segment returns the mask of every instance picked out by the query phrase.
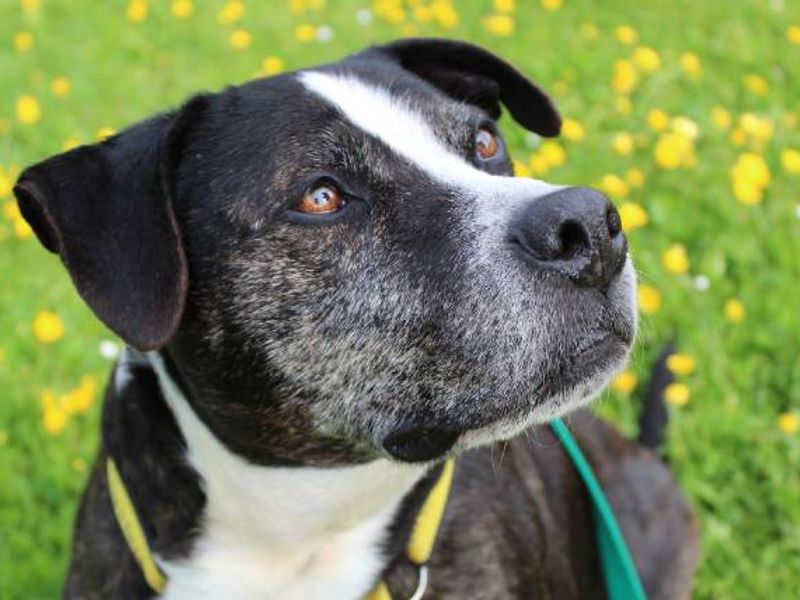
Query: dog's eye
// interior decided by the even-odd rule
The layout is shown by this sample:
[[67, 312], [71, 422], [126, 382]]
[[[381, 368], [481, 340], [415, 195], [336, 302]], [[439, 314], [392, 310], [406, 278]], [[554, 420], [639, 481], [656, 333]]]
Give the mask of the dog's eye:
[[312, 214], [320, 214], [336, 212], [344, 207], [345, 203], [345, 198], [339, 189], [332, 184], [328, 183], [316, 184], [306, 190], [296, 208], [300, 212]]
[[475, 152], [478, 158], [484, 160], [488, 160], [492, 158], [497, 154], [499, 147], [498, 141], [495, 135], [487, 129], [482, 128], [477, 130], [474, 140], [475, 146]]

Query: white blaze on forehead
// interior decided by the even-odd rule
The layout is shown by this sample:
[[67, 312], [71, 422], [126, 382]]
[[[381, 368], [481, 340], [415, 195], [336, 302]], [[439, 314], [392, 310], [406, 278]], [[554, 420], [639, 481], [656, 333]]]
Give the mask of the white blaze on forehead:
[[369, 134], [379, 139], [399, 155], [415, 164], [428, 174], [443, 183], [484, 194], [508, 194], [533, 198], [551, 193], [560, 187], [529, 178], [524, 179], [492, 175], [479, 169], [454, 152], [439, 140], [430, 124], [419, 110], [415, 110], [408, 100], [353, 76], [331, 74], [315, 71], [307, 71], [299, 74], [299, 78], [305, 87], [340, 110], [348, 120]]

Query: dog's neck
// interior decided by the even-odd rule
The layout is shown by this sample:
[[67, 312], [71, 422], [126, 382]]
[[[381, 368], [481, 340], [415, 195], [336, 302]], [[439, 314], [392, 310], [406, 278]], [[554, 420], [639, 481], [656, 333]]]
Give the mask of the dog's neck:
[[[154, 353], [148, 356], [167, 404], [173, 413], [187, 446], [186, 459], [199, 475], [206, 498], [199, 554], [193, 552], [191, 560], [195, 582], [198, 568], [219, 569], [234, 567], [218, 563], [226, 553], [230, 557], [227, 562], [236, 561], [239, 572], [252, 563], [254, 585], [272, 587], [292, 596], [291, 580], [313, 582], [316, 576], [321, 585], [329, 585], [344, 574], [332, 573], [328, 584], [323, 581], [326, 572], [352, 568], [341, 561], [344, 555], [357, 556], [361, 563], [361, 579], [369, 584], [380, 572], [386, 559], [382, 551], [392, 522], [403, 499], [425, 473], [425, 469], [379, 460], [362, 465], [338, 468], [320, 468], [266, 467], [250, 463], [227, 449], [200, 420], [168, 370], [161, 355]], [[180, 578], [182, 565], [164, 565], [168, 575]], [[259, 567], [267, 569], [269, 582], [264, 580], [263, 574], [255, 575]], [[312, 592], [305, 586], [303, 593]]]

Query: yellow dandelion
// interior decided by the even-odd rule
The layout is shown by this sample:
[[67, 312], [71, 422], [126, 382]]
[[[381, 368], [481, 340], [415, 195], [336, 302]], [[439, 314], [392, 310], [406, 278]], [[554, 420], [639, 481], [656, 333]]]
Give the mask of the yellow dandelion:
[[615, 135], [612, 139], [611, 148], [617, 154], [623, 156], [630, 155], [634, 149], [634, 143], [633, 136], [629, 133], [623, 132]]
[[658, 52], [652, 48], [645, 46], [639, 46], [633, 51], [632, 58], [635, 65], [644, 73], [652, 73], [658, 70], [662, 64]]
[[217, 13], [217, 21], [222, 25], [231, 25], [244, 17], [246, 9], [244, 3], [240, 1], [233, 0], [226, 3]]
[[554, 12], [560, 9], [563, 5], [563, 0], [541, 0], [541, 4], [543, 9], [549, 12]]
[[732, 118], [730, 112], [723, 107], [717, 106], [712, 109], [711, 117], [716, 127], [722, 130], [726, 130], [730, 128], [732, 123]]
[[116, 134], [116, 129], [108, 126], [104, 126], [100, 128], [95, 132], [95, 140], [101, 141], [106, 139]]
[[620, 25], [614, 31], [614, 35], [619, 42], [626, 45], [634, 45], [639, 39], [638, 32], [632, 27], [628, 25]]
[[769, 90], [769, 85], [767, 81], [763, 76], [756, 74], [749, 74], [744, 77], [744, 84], [746, 89], [751, 93], [758, 96], [763, 96], [767, 94]]
[[669, 117], [666, 112], [660, 109], [652, 109], [647, 113], [646, 120], [647, 124], [650, 129], [657, 133], [665, 131], [668, 128], [670, 121]]
[[625, 370], [627, 371], [620, 372], [613, 380], [611, 386], [617, 392], [623, 394], [629, 394], [634, 390], [638, 382], [638, 378], [635, 373]]
[[673, 406], [680, 407], [684, 406], [690, 401], [690, 391], [687, 385], [680, 383], [671, 383], [664, 391], [664, 398], [667, 403]]
[[42, 111], [38, 101], [33, 95], [22, 95], [17, 97], [15, 105], [16, 115], [19, 122], [26, 125], [31, 125], [36, 123], [40, 120]]
[[531, 177], [532, 173], [531, 169], [526, 165], [514, 159], [512, 162], [513, 167], [514, 175], [518, 177]]
[[316, 31], [312, 25], [306, 23], [300, 25], [295, 28], [294, 35], [297, 40], [304, 43], [312, 41], [315, 37]]
[[558, 167], [564, 165], [566, 161], [566, 153], [563, 147], [557, 142], [549, 140], [542, 144], [539, 150], [540, 154], [546, 159], [551, 167]]
[[34, 12], [40, 8], [40, 0], [21, 0], [20, 3], [22, 10], [26, 12]]
[[599, 29], [596, 24], [589, 22], [583, 22], [580, 26], [579, 30], [582, 37], [587, 40], [594, 40], [598, 38], [600, 34]]
[[279, 74], [284, 71], [285, 65], [282, 58], [275, 56], [268, 56], [263, 60], [261, 65], [262, 73], [268, 76]]
[[493, 35], [500, 37], [505, 37], [510, 35], [513, 33], [515, 26], [514, 20], [511, 16], [504, 14], [498, 14], [483, 18], [483, 24], [486, 31]]
[[787, 435], [794, 435], [800, 428], [800, 417], [796, 414], [790, 412], [786, 412], [779, 415], [778, 420], [778, 426], [781, 432]]
[[233, 49], [240, 50], [245, 49], [250, 46], [252, 39], [251, 33], [243, 29], [236, 29], [230, 33], [228, 40], [229, 44]]
[[751, 181], [736, 179], [732, 183], [732, 191], [737, 201], [746, 206], [754, 206], [760, 204], [763, 200], [763, 189]]
[[699, 128], [697, 124], [689, 118], [681, 116], [677, 116], [670, 120], [670, 128], [675, 132], [691, 140], [695, 140], [699, 134]]
[[[12, 201], [6, 201], [3, 206], [3, 211], [6, 218], [13, 221], [14, 219], [21, 218], [21, 216], [18, 205], [15, 201], [11, 200]], [[11, 185], [9, 181], [8, 186], [9, 194], [6, 195], [10, 194]], [[4, 181], [8, 181], [7, 179]]]
[[42, 343], [49, 344], [58, 341], [63, 337], [64, 329], [63, 323], [58, 315], [51, 311], [45, 310], [39, 312], [36, 316], [33, 323], [33, 331], [36, 338]]
[[[11, 194], [12, 189], [12, 185], [11, 178], [5, 174], [0, 167], [0, 199], [8, 198]], [[10, 202], [6, 204], [12, 205], [15, 209], [17, 208], [16, 203]], [[8, 214], [8, 209], [5, 209], [7, 215], [9, 219], [13, 218]]]
[[631, 101], [629, 97], [625, 96], [617, 96], [615, 99], [615, 107], [618, 113], [622, 115], [627, 115], [631, 113], [633, 106]]
[[756, 141], [766, 141], [772, 138], [774, 134], [774, 125], [771, 119], [767, 117], [763, 117], [754, 113], [747, 112], [741, 115], [739, 121], [739, 126], [746, 134], [750, 136]]
[[97, 393], [98, 387], [96, 379], [90, 375], [86, 375], [81, 378], [79, 385], [65, 395], [62, 401], [62, 409], [69, 415], [85, 413], [93, 404]]
[[561, 134], [566, 140], [571, 141], [578, 142], [584, 139], [585, 135], [585, 130], [582, 124], [574, 118], [565, 118], [562, 124]]
[[61, 433], [67, 424], [67, 414], [58, 406], [54, 405], [45, 409], [42, 418], [42, 424], [46, 432], [52, 435], [57, 435]]
[[794, 149], [786, 148], [781, 151], [780, 158], [782, 167], [786, 172], [794, 174], [800, 174], [800, 151]]
[[621, 59], [614, 62], [612, 81], [611, 84], [614, 91], [618, 94], [624, 95], [632, 92], [635, 88], [638, 81], [638, 75], [632, 61]]
[[191, 0], [174, 0], [171, 5], [171, 14], [177, 19], [185, 19], [189, 17], [193, 14], [194, 8], [193, 4]]
[[725, 302], [723, 309], [723, 314], [728, 321], [735, 324], [741, 323], [744, 319], [746, 314], [744, 304], [737, 298], [731, 298]]
[[535, 176], [540, 176], [546, 174], [550, 169], [550, 164], [547, 158], [542, 154], [537, 152], [532, 154], [529, 158], [528, 165], [532, 174]]
[[70, 137], [65, 140], [62, 145], [62, 151], [68, 151], [77, 147], [80, 145], [80, 140], [74, 137]]
[[15, 49], [19, 52], [25, 52], [31, 49], [34, 43], [34, 38], [33, 34], [29, 32], [24, 31], [16, 34], [14, 38], [14, 45]]
[[644, 314], [653, 314], [657, 313], [661, 306], [662, 300], [662, 295], [654, 286], [642, 283], [637, 286], [637, 303], [640, 311]]
[[662, 264], [667, 271], [673, 274], [682, 274], [688, 272], [690, 265], [688, 255], [685, 247], [681, 244], [671, 244], [662, 256]]
[[630, 168], [626, 173], [625, 178], [627, 182], [631, 187], [636, 188], [641, 188], [644, 184], [645, 180], [645, 176], [643, 172], [639, 169], [635, 168]]
[[733, 145], [737, 146], [741, 146], [745, 144], [747, 140], [747, 134], [741, 128], [736, 128], [731, 131], [729, 135], [729, 139]]
[[499, 13], [513, 13], [516, 9], [516, 0], [494, 0], [494, 9]]
[[420, 5], [413, 8], [413, 16], [416, 21], [420, 23], [425, 24], [429, 23], [433, 20], [434, 16], [430, 6], [424, 5]]
[[148, 4], [146, 0], [132, 0], [128, 5], [126, 11], [126, 16], [129, 21], [133, 23], [141, 23], [147, 18], [149, 9]]
[[640, 204], [633, 202], [626, 202], [621, 205], [618, 210], [620, 215], [623, 230], [627, 233], [645, 226], [649, 221], [649, 217], [647, 212]]
[[71, 90], [71, 83], [69, 79], [65, 76], [61, 76], [53, 79], [50, 88], [53, 95], [59, 98], [62, 98], [68, 96]]
[[601, 178], [598, 188], [611, 198], [616, 199], [626, 198], [629, 194], [630, 190], [628, 183], [623, 179], [617, 175], [613, 174], [607, 174]]
[[695, 359], [691, 355], [684, 353], [675, 353], [668, 356], [666, 363], [669, 370], [677, 375], [688, 375], [695, 371]]
[[435, 0], [430, 6], [433, 18], [439, 26], [445, 29], [451, 29], [457, 26], [459, 22], [459, 16], [453, 5], [450, 1], [440, 0]]
[[12, 221], [13, 230], [15, 237], [21, 240], [30, 239], [33, 235], [33, 231], [28, 223], [22, 218], [17, 218]]
[[702, 64], [698, 55], [693, 52], [683, 52], [680, 57], [680, 64], [683, 71], [690, 79], [697, 80], [701, 78], [703, 74]]
[[661, 134], [656, 144], [654, 151], [654, 158], [657, 166], [665, 170], [674, 170], [684, 166], [691, 166], [694, 161], [694, 151], [691, 139], [680, 133], [673, 132]]
[[786, 37], [789, 42], [796, 45], [800, 45], [800, 25], [792, 25], [788, 27], [786, 33]]

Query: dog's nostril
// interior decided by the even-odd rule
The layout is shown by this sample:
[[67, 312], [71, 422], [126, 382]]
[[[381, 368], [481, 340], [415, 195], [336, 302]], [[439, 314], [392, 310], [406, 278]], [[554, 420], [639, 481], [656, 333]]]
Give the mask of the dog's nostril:
[[606, 224], [609, 235], [612, 239], [621, 233], [622, 227], [621, 218], [616, 208], [612, 205], [610, 205], [606, 214]]
[[589, 238], [585, 229], [579, 222], [570, 220], [563, 223], [559, 228], [558, 235], [560, 249], [558, 258], [568, 260], [580, 255], [588, 250], [590, 246]]

